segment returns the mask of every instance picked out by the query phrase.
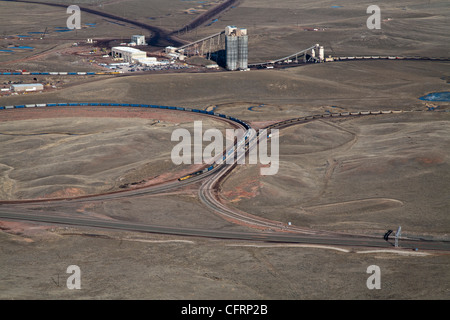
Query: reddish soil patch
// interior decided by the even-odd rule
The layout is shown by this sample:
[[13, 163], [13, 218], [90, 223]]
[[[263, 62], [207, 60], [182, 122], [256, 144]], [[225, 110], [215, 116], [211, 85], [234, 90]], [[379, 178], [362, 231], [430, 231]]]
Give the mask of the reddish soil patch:
[[188, 112], [184, 112], [168, 110], [162, 110], [149, 108], [125, 107], [88, 106], [84, 107], [53, 107], [35, 108], [6, 110], [2, 110], [1, 114], [0, 121], [10, 121], [34, 119], [59, 118], [72, 117], [98, 117], [121, 118], [157, 119], [166, 122], [173, 123], [190, 122], [198, 119], [198, 114], [191, 114]]
[[433, 165], [440, 164], [444, 163], [444, 160], [442, 156], [438, 155], [428, 155], [430, 156], [419, 157], [415, 159], [419, 164], [426, 165]]
[[227, 191], [222, 191], [222, 196], [230, 202], [238, 202], [244, 199], [249, 199], [254, 198], [260, 194], [261, 183], [259, 179], [259, 176], [255, 175], [247, 176], [245, 180], [241, 182], [231, 190]]
[[85, 195], [85, 191], [79, 188], [75, 188], [74, 187], [70, 188], [65, 188], [65, 189], [54, 192], [48, 195], [46, 198], [65, 198], [76, 197]]
[[[7, 221], [0, 221], [0, 231], [2, 231], [10, 234], [19, 235], [32, 236], [30, 235], [41, 233], [50, 229], [54, 226], [38, 226], [34, 224], [25, 222]], [[33, 240], [26, 238], [21, 239], [26, 242], [33, 242]]]

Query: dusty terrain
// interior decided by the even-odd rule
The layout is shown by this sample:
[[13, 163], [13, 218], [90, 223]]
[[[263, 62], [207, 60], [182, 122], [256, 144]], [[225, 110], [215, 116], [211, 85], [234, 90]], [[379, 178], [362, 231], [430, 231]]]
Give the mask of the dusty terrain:
[[[290, 300], [333, 299], [444, 299], [448, 296], [448, 256], [405, 256], [389, 253], [349, 253], [319, 248], [263, 246], [225, 241], [218, 242], [199, 239], [150, 236], [112, 232], [106, 233], [93, 230], [75, 230], [58, 228], [45, 237], [26, 242], [22, 236], [0, 234], [2, 255], [1, 266], [0, 299], [129, 299], [229, 299], [233, 300], [254, 299], [286, 299]], [[381, 267], [381, 290], [367, 290], [367, 267], [374, 264]], [[67, 266], [77, 264], [81, 270], [81, 290], [67, 290]]]
[[[248, 120], [282, 119], [329, 110], [332, 105], [348, 110], [373, 110], [399, 108], [408, 109], [421, 108], [425, 110], [426, 103], [418, 98], [431, 92], [448, 90], [448, 62], [410, 61], [354, 61], [310, 65], [284, 70], [259, 70], [252, 72], [238, 72], [183, 74], [164, 74], [120, 77], [109, 79], [97, 78], [98, 81], [75, 85], [56, 92], [24, 95], [19, 97], [10, 96], [2, 98], [2, 104], [41, 102], [86, 101], [145, 103], [199, 107], [205, 108], [212, 105], [218, 105], [217, 111]], [[262, 108], [251, 111], [247, 107], [257, 106], [263, 103], [276, 107], [271, 109]], [[449, 103], [435, 103], [444, 106]]]
[[[140, 103], [207, 108], [239, 118], [260, 127], [273, 121], [320, 113], [365, 110], [419, 110], [412, 113], [317, 121], [282, 129], [280, 141], [280, 172], [274, 176], [259, 176], [259, 166], [238, 166], [221, 187], [221, 196], [227, 204], [259, 216], [314, 229], [382, 236], [388, 230], [402, 226], [406, 236], [449, 240], [449, 122], [449, 102], [425, 102], [417, 98], [432, 92], [449, 91], [449, 63], [432, 61], [351, 61], [308, 65], [290, 69], [188, 74], [154, 74], [120, 77], [86, 77], [69, 80], [39, 76], [36, 81], [47, 82], [64, 81], [63, 89], [41, 93], [0, 98], [0, 105], [57, 102], [85, 102]], [[324, 248], [172, 236], [6, 221], [0, 221], [0, 299], [205, 299], [449, 299], [449, 257], [447, 253], [417, 251], [373, 252], [368, 248]], [[129, 111], [114, 108], [105, 116], [102, 108], [74, 111], [68, 109], [0, 111], [1, 193], [2, 199], [71, 195], [112, 190], [124, 182], [150, 181], [157, 175], [172, 177], [189, 169], [167, 164], [171, 129], [182, 126], [190, 129], [197, 116], [177, 113]], [[337, 9], [332, 1], [311, 2], [243, 0], [235, 7], [218, 16], [217, 22], [179, 36], [190, 41], [218, 32], [230, 24], [248, 28], [250, 36], [249, 53], [252, 62], [280, 57], [319, 43], [325, 46], [326, 55], [391, 54], [399, 55], [448, 56], [449, 49], [447, 21], [450, 11], [446, 1], [382, 1], [382, 30], [367, 30], [366, 23], [368, 2], [340, 1]], [[63, 212], [67, 215], [160, 225], [218, 230], [249, 231], [247, 227], [231, 224], [209, 210], [198, 198], [197, 184], [165, 195], [144, 195], [112, 201], [26, 205], [37, 212]], [[35, 50], [16, 54], [0, 53], [0, 68], [30, 68], [83, 71], [91, 67], [73, 56], [61, 54], [76, 40], [92, 37], [128, 38], [141, 31], [131, 26], [124, 26], [87, 14], [82, 23], [97, 23], [76, 32], [51, 33], [45, 40], [0, 40], [0, 50], [11, 44], [34, 46]], [[106, 11], [128, 17], [139, 14], [137, 19], [173, 30], [196, 17], [182, 11], [201, 4], [191, 1], [138, 1], [94, 1]], [[39, 31], [65, 25], [67, 14], [57, 15], [59, 9], [37, 5], [0, 2], [0, 29], [7, 35]], [[74, 264], [80, 266], [82, 273], [82, 290], [68, 290], [66, 267]], [[381, 290], [368, 290], [366, 268], [377, 264], [381, 269]], [[42, 53], [50, 53], [24, 63], [8, 62]], [[225, 128], [225, 124], [203, 117], [204, 125]], [[7, 19], [11, 12], [25, 12], [21, 19]], [[84, 163], [63, 162], [80, 156]], [[18, 78], [1, 76], [1, 84]], [[430, 106], [439, 107], [439, 112], [426, 111]], [[134, 4], [124, 11], [125, 2]], [[312, 26], [320, 31], [305, 31]]]
[[[73, 197], [128, 189], [134, 186], [142, 187], [164, 179], [175, 179], [185, 174], [195, 171], [196, 165], [175, 165], [171, 160], [171, 150], [178, 143], [171, 141], [171, 132], [177, 128], [185, 128], [193, 132], [194, 116], [188, 113], [165, 112], [132, 108], [99, 108], [87, 107], [73, 108], [58, 108], [54, 116], [54, 111], [46, 109], [15, 111], [2, 113], [0, 120], [0, 142], [4, 151], [0, 156], [1, 172], [0, 179], [1, 183], [0, 194], [1, 200]], [[202, 123], [204, 130], [215, 128], [222, 130], [229, 126], [224, 123], [205, 116]]]
[[[249, 35], [249, 62], [260, 62], [294, 53], [318, 43], [325, 47], [326, 55], [355, 55], [374, 54], [385, 55], [394, 54], [401, 55], [448, 56], [449, 51], [447, 25], [446, 21], [450, 14], [447, 3], [443, 1], [377, 1], [376, 5], [380, 6], [382, 22], [380, 30], [369, 30], [366, 26], [366, 20], [370, 15], [366, 14], [367, 6], [374, 4], [369, 1], [356, 1], [346, 0], [337, 2], [327, 0], [310, 2], [304, 1], [288, 0], [275, 2], [270, 0], [245, 0], [236, 7], [220, 15], [217, 22], [209, 26], [202, 27], [183, 37], [190, 39], [197, 39], [221, 31], [226, 25], [234, 25], [247, 28]], [[318, 31], [307, 31], [312, 29], [318, 29]]]
[[396, 115], [373, 116], [342, 120], [320, 120], [282, 130], [280, 138], [280, 168], [277, 174], [272, 176], [260, 176], [258, 168], [248, 166], [237, 169], [223, 185], [223, 196], [242, 210], [280, 221], [290, 221], [294, 224], [320, 230], [329, 230], [382, 235], [387, 230], [402, 225], [405, 234], [449, 239], [450, 223], [448, 214], [449, 200], [444, 190], [448, 188], [449, 174], [448, 160], [450, 156], [449, 123], [450, 118], [448, 113], [419, 112]]
[[[79, 85], [53, 93], [5, 98], [6, 104], [46, 101], [73, 101], [142, 102], [141, 96], [149, 103], [202, 107], [217, 106], [215, 110], [257, 123], [311, 114], [348, 110], [411, 109], [424, 110], [419, 113], [311, 123], [281, 130], [281, 171], [274, 177], [258, 176], [258, 167], [239, 167], [223, 185], [223, 196], [231, 205], [261, 216], [318, 229], [381, 235], [387, 230], [402, 225], [407, 236], [448, 239], [448, 201], [443, 190], [448, 190], [448, 112], [425, 112], [427, 103], [416, 98], [429, 92], [446, 90], [444, 63], [400, 62], [393, 63], [387, 76], [382, 68], [387, 62], [365, 63], [315, 65], [271, 73], [267, 71], [218, 75], [166, 75], [107, 79], [88, 85]], [[187, 240], [195, 243], [161, 243], [126, 241], [128, 237], [160, 240], [160, 236], [126, 234], [81, 228], [62, 229], [63, 233], [104, 234], [106, 238], [71, 235], [61, 236], [25, 225], [4, 223], [6, 241], [2, 241], [4, 298], [32, 298], [45, 287], [45, 298], [120, 298], [267, 299], [442, 299], [448, 295], [448, 255], [402, 256], [392, 253], [354, 253], [365, 249], [345, 248], [353, 253], [299, 247], [289, 248], [261, 248], [237, 246], [229, 247], [228, 242], [164, 236], [163, 240]], [[132, 198], [128, 201], [89, 203], [73, 208], [59, 205], [51, 209], [85, 216], [157, 224], [225, 230], [246, 230], [246, 228], [232, 225], [204, 208], [193, 188], [165, 196]], [[64, 285], [66, 264], [79, 264], [86, 273], [86, 289], [78, 293], [68, 292]], [[377, 263], [382, 269], [382, 291], [369, 291], [365, 285], [367, 277], [366, 267]], [[321, 72], [335, 75], [333, 81], [320, 82]], [[365, 65], [377, 73], [363, 79]], [[18, 278], [28, 271], [32, 275], [28, 283]], [[9, 255], [18, 250], [24, 253], [19, 260]], [[80, 248], [62, 256], [66, 246]], [[436, 103], [445, 111], [449, 103]], [[52, 269], [41, 271], [47, 263], [53, 265]], [[38, 261], [29, 251], [40, 252]], [[270, 93], [266, 89], [272, 84], [276, 84]], [[297, 89], [285, 90], [283, 84]], [[18, 281], [15, 287], [10, 287], [11, 281]], [[224, 92], [217, 92], [216, 87], [223, 87]], [[133, 123], [147, 120], [133, 119]], [[371, 95], [371, 86], [377, 87]], [[336, 94], [326, 96], [331, 90]], [[136, 255], [143, 250], [148, 253]]]
[[[270, 0], [245, 0], [222, 13], [217, 17], [218, 21], [211, 24], [207, 23], [193, 30], [175, 35], [183, 40], [192, 41], [222, 31], [228, 24], [247, 28], [249, 33], [249, 63], [265, 61], [291, 54], [319, 43], [324, 46], [326, 55], [340, 56], [375, 55], [403, 55], [437, 57], [448, 57], [449, 49], [447, 38], [447, 23], [450, 13], [446, 1], [438, 0], [429, 1], [425, 4], [419, 1], [378, 1], [377, 5], [382, 9], [382, 28], [378, 30], [369, 30], [366, 26], [368, 2], [341, 1], [337, 7], [335, 2], [326, 0], [311, 3], [292, 0], [274, 2]], [[31, 56], [54, 49], [58, 45], [71, 44], [75, 41], [84, 41], [88, 38], [101, 39], [120, 39], [125, 42], [129, 40], [132, 34], [141, 33], [149, 37], [150, 33], [134, 26], [85, 12], [82, 16], [82, 29], [75, 32], [55, 32], [60, 28], [65, 28], [68, 16], [62, 8], [33, 4], [4, 2], [0, 2], [0, 24], [3, 37], [0, 41], [0, 50], [12, 45], [33, 46], [34, 50], [17, 50], [13, 53], [0, 53], [0, 63]], [[175, 31], [220, 1], [165, 1], [161, 0], [143, 1], [95, 1], [87, 0], [79, 3], [93, 9], [150, 24], [171, 31]], [[71, 67], [70, 56], [58, 62], [60, 67], [67, 70]], [[40, 66], [54, 65], [50, 59], [39, 59]], [[27, 32], [44, 32], [48, 27], [48, 34], [43, 40], [39, 40], [40, 35]], [[3, 39], [18, 34], [32, 36], [19, 39]], [[11, 22], [9, 17], [19, 11], [23, 13], [20, 19], [15, 18]], [[197, 8], [197, 12], [190, 14], [184, 12], [191, 8]]]

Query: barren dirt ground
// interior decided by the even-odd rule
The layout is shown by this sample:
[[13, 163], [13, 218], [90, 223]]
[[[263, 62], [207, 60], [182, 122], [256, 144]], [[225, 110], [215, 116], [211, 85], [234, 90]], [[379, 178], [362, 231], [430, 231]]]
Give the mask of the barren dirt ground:
[[424, 235], [449, 240], [449, 222], [448, 210], [450, 203], [445, 191], [448, 187], [450, 169], [448, 165], [450, 143], [449, 138], [449, 113], [422, 112], [396, 115], [362, 117], [357, 119], [333, 120], [321, 120], [280, 130], [280, 168], [277, 174], [272, 176], [261, 176], [258, 169], [249, 165], [236, 170], [223, 185], [223, 196], [240, 209], [272, 219], [321, 230], [329, 230], [382, 235], [387, 230], [399, 225], [410, 235]]
[[[0, 142], [4, 151], [0, 157], [1, 175], [0, 200], [25, 199], [38, 199], [81, 196], [128, 189], [134, 186], [140, 187], [167, 179], [175, 179], [184, 174], [194, 171], [195, 165], [176, 166], [171, 160], [171, 150], [178, 143], [171, 141], [171, 132], [180, 127], [194, 132], [192, 122], [195, 118], [188, 114], [155, 112], [120, 108], [62, 108], [58, 113], [59, 118], [54, 119], [51, 110], [39, 110], [3, 113], [4, 118], [0, 119]], [[211, 128], [225, 130], [226, 124], [206, 117], [202, 123], [205, 131]]]
[[[0, 274], [0, 298], [5, 299], [205, 299], [292, 299], [445, 299], [448, 295], [448, 256], [406, 256], [389, 253], [340, 252], [333, 249], [281, 246], [188, 238], [168, 237], [87, 230], [57, 228], [43, 236], [26, 237], [0, 233], [0, 249], [2, 254]], [[365, 284], [369, 275], [366, 271], [369, 265], [378, 265], [381, 269], [381, 290], [368, 290]], [[67, 267], [74, 264], [81, 268], [81, 290], [67, 290]]]
[[[99, 102], [161, 104], [214, 110], [250, 122], [256, 127], [278, 120], [329, 112], [372, 110], [420, 110], [412, 113], [316, 121], [280, 130], [280, 170], [276, 176], [259, 176], [259, 166], [239, 166], [222, 185], [222, 198], [230, 205], [253, 214], [314, 229], [378, 235], [402, 225], [404, 235], [448, 240], [449, 234], [449, 102], [425, 102], [417, 98], [432, 92], [449, 91], [449, 63], [432, 61], [351, 61], [308, 65], [290, 69], [188, 74], [154, 74], [120, 77], [86, 77], [68, 80], [40, 76], [26, 81], [51, 82], [64, 81], [64, 89], [42, 93], [0, 98], [0, 105], [57, 102]], [[448, 299], [450, 292], [449, 253], [417, 251], [375, 252], [368, 248], [331, 248], [171, 236], [7, 221], [0, 221], [0, 299], [439, 299]], [[46, 110], [0, 110], [0, 196], [4, 199], [84, 194], [116, 189], [123, 183], [148, 181], [157, 176], [171, 177], [191, 169], [187, 167], [178, 168], [170, 162], [170, 134], [175, 127], [191, 128], [196, 115], [129, 109], [93, 108], [57, 108]], [[250, 29], [250, 62], [276, 58], [319, 43], [325, 46], [326, 55], [399, 55], [448, 56], [449, 49], [447, 21], [450, 13], [447, 1], [380, 1], [383, 20], [381, 30], [367, 30], [366, 23], [368, 2], [340, 1], [338, 8], [333, 1], [295, 1], [243, 0], [235, 7], [220, 15], [217, 22], [180, 36], [186, 39], [197, 39], [214, 33], [231, 24]], [[61, 54], [73, 41], [95, 36], [127, 39], [140, 30], [90, 15], [84, 16], [83, 23], [96, 23], [95, 27], [84, 26], [77, 34], [54, 32], [56, 26], [64, 26], [67, 15], [39, 5], [0, 2], [0, 28], [5, 35], [52, 30], [45, 40], [0, 40], [0, 50], [12, 45], [33, 45], [34, 50], [14, 54], [0, 53], [0, 68], [35, 68], [59, 71], [83, 71], [91, 68], [73, 56]], [[166, 195], [146, 196], [110, 201], [29, 205], [38, 211], [61, 211], [68, 215], [160, 225], [235, 231], [250, 231], [221, 219], [201, 203], [194, 185]], [[163, 0], [134, 1], [97, 1], [108, 12], [129, 17], [142, 12], [138, 19], [173, 30], [193, 18], [182, 11], [195, 5], [190, 1], [180, 1], [172, 8]], [[68, 265], [78, 265], [82, 271], [81, 290], [67, 290]], [[366, 285], [370, 264], [381, 267], [381, 290], [369, 290]], [[7, 62], [48, 51], [54, 51], [24, 64]], [[202, 117], [205, 127], [227, 128], [225, 124]], [[24, 12], [20, 19], [7, 19], [12, 12]], [[1, 76], [0, 83], [18, 79]], [[440, 112], [426, 111], [430, 106], [439, 107]], [[319, 31], [304, 31], [311, 26], [323, 29]], [[129, 10], [121, 10], [125, 3], [133, 4]], [[153, 5], [156, 11], [146, 10]]]

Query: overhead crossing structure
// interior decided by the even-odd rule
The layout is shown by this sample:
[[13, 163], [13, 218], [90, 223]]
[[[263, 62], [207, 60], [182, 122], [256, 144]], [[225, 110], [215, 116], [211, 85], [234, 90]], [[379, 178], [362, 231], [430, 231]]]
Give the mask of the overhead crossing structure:
[[212, 59], [214, 55], [220, 52], [225, 50], [225, 31], [220, 32], [182, 46], [176, 49], [178, 50], [176, 51], [187, 56], [203, 56], [208, 59]]
[[[176, 48], [177, 52], [186, 56], [201, 56], [228, 66], [229, 55], [234, 52], [226, 52], [232, 47], [229, 43], [227, 49], [227, 29], [225, 30], [214, 34]], [[239, 68], [229, 68], [230, 70], [247, 68], [273, 65], [279, 63], [291, 63], [324, 62], [324, 48], [318, 44], [278, 59], [263, 62], [248, 64], [248, 52], [247, 45], [236, 46], [236, 55], [237, 57], [239, 52], [243, 58], [241, 59], [236, 58], [235, 60], [242, 60], [246, 63], [240, 63]], [[249, 42], [246, 34], [242, 39], [235, 39], [238, 40]], [[228, 34], [228, 42], [232, 40]]]
[[253, 67], [266, 66], [273, 65], [279, 63], [297, 63], [304, 62], [302, 63], [313, 62], [324, 62], [324, 54], [323, 47], [318, 44], [315, 45], [308, 48], [287, 56], [278, 59], [257, 63], [249, 64], [248, 67]]

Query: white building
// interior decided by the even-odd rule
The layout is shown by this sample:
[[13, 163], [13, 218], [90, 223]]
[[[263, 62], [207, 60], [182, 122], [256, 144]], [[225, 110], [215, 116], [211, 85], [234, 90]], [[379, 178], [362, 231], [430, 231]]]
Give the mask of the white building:
[[115, 58], [123, 59], [124, 63], [125, 62], [133, 63], [135, 59], [136, 60], [142, 58], [146, 58], [147, 56], [146, 52], [138, 49], [127, 47], [113, 47], [112, 50], [112, 57]]
[[37, 83], [33, 83], [31, 84], [12, 84], [11, 87], [11, 91], [18, 92], [40, 91], [41, 91], [44, 89], [43, 84]]
[[131, 39], [131, 42], [136, 44], [137, 45], [146, 45], [145, 38], [145, 36], [143, 35], [133, 35]]
[[205, 66], [207, 69], [218, 69], [219, 67], [219, 65], [217, 64], [209, 64]]
[[147, 57], [145, 58], [140, 58], [135, 60], [141, 65], [146, 66], [153, 66], [161, 64], [158, 62], [156, 57]]
[[174, 53], [176, 52], [178, 48], [172, 46], [168, 46], [166, 47], [165, 48], [165, 53]]
[[173, 60], [177, 60], [184, 61], [186, 58], [186, 56], [180, 53], [174, 52], [172, 53], [166, 53], [166, 56]]

